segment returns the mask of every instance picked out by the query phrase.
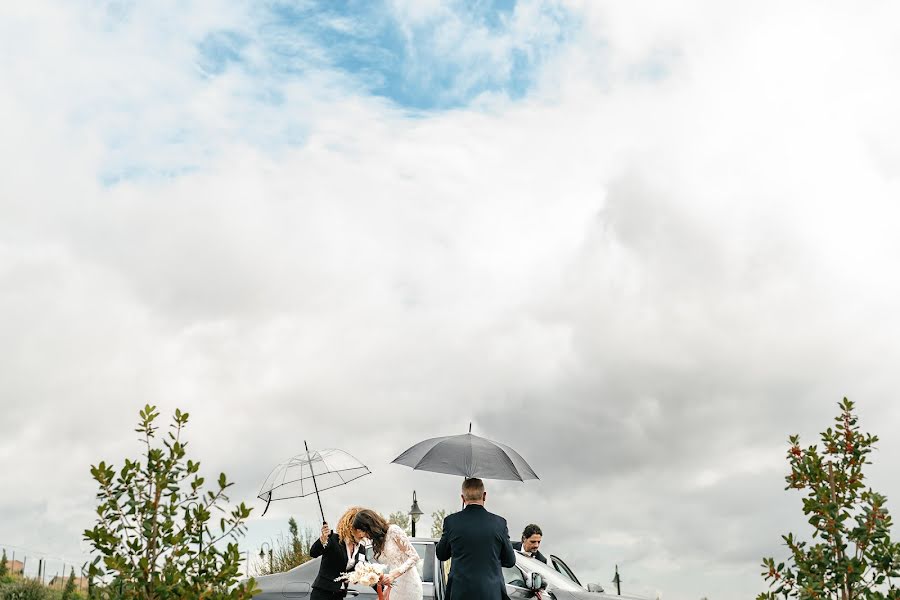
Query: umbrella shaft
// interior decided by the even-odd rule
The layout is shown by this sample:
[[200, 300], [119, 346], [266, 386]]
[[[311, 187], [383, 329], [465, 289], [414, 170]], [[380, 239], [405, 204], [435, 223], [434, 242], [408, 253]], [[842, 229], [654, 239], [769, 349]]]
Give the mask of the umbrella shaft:
[[[324, 515], [324, 511], [322, 506], [321, 499], [318, 489], [312, 464], [313, 461], [310, 459], [309, 465], [311, 473], [315, 491], [320, 508], [320, 512], [323, 522], [323, 526], [326, 522]], [[304, 440], [305, 449], [307, 453], [307, 457], [309, 458], [309, 452], [307, 442]]]

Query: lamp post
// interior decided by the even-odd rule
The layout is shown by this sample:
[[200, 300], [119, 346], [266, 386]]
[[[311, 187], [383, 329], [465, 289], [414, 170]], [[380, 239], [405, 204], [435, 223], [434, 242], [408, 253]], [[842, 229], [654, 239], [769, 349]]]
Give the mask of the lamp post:
[[269, 565], [269, 574], [273, 574], [273, 552], [271, 546], [268, 542], [263, 542], [260, 547], [260, 551], [259, 555], [261, 560], [263, 560], [265, 556], [265, 552], [263, 547], [268, 547]]
[[419, 519], [424, 513], [420, 509], [417, 502], [416, 493], [417, 492], [413, 491], [413, 502], [410, 509], [409, 514], [411, 521], [411, 536], [414, 537], [416, 536], [416, 524]]

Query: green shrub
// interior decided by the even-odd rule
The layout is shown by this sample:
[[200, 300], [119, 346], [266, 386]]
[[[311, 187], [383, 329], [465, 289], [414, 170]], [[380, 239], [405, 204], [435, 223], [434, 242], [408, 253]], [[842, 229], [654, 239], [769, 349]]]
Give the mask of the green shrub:
[[843, 398], [834, 429], [829, 428], [821, 434], [821, 448], [814, 445], [801, 449], [798, 435], [791, 436], [787, 456], [791, 472], [786, 476], [787, 488], [803, 492], [803, 512], [813, 529], [810, 542], [800, 540], [789, 534], [782, 536], [790, 554], [787, 561], [776, 564], [773, 558], [763, 558], [763, 576], [769, 582], [770, 590], [758, 596], [758, 600], [774, 600], [779, 596], [801, 599], [878, 600], [883, 599], [900, 600], [900, 589], [896, 586], [900, 573], [900, 544], [893, 543], [890, 537], [891, 517], [886, 507], [886, 498], [866, 486], [863, 470], [878, 438], [860, 432], [852, 401]]
[[[199, 475], [200, 464], [186, 458], [187, 443], [181, 439], [189, 415], [176, 409], [172, 425], [161, 446], [157, 443], [155, 421], [159, 414], [153, 406], [147, 405], [141, 412], [138, 428], [143, 448], [141, 456], [136, 460], [127, 459], [118, 471], [104, 462], [92, 467], [91, 472], [99, 487], [96, 525], [83, 533], [97, 554], [89, 569], [89, 578], [109, 582], [109, 586], [97, 586], [91, 597], [130, 600], [178, 600], [190, 598], [209, 600], [243, 600], [251, 597], [255, 591], [255, 581], [239, 581], [240, 555], [235, 539], [245, 533], [245, 522], [251, 510], [242, 503], [229, 510], [226, 490], [233, 485], [221, 473], [211, 490], [204, 491], [205, 479]], [[213, 522], [214, 512], [219, 518]]]
[[37, 581], [28, 579], [18, 579], [0, 588], [0, 600], [50, 600], [49, 590]]

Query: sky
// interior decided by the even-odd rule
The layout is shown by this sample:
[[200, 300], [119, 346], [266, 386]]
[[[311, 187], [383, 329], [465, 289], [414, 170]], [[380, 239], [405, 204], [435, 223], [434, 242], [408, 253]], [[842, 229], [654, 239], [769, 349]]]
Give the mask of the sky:
[[304, 448], [344, 448], [374, 473], [322, 497], [331, 520], [352, 503], [388, 512], [408, 509], [414, 489], [424, 513], [457, 507], [459, 479], [389, 464], [420, 439], [472, 431], [516, 448], [540, 476], [538, 482], [488, 482], [488, 508], [506, 517], [513, 535], [533, 521], [544, 530], [544, 551], [563, 557], [581, 578], [609, 588], [617, 564], [625, 591], [667, 599], [744, 599], [766, 589], [759, 564], [763, 556], [785, 557], [780, 534], [805, 531], [799, 494], [784, 491], [788, 434], [809, 443], [830, 424], [844, 395], [857, 402], [863, 430], [880, 435], [869, 483], [893, 502], [900, 497], [898, 425], [900, 258], [900, 8], [895, 3], [546, 0], [225, 1], [35, 0], [0, 7], [0, 548], [58, 563], [81, 563], [91, 552], [80, 532], [92, 525], [96, 490], [88, 469], [101, 460], [117, 465], [141, 452], [133, 429], [144, 404], [190, 412], [189, 452], [204, 472], [236, 481], [231, 498], [256, 507], [241, 548], [252, 553], [286, 533], [289, 516], [315, 527], [318, 505], [310, 498], [274, 503], [264, 518], [256, 495], [269, 470]]

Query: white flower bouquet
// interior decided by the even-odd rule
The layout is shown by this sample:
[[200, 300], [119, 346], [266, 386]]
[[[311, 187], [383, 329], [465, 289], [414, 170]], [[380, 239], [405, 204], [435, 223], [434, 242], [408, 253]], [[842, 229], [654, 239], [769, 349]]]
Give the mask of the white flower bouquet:
[[377, 584], [387, 569], [385, 565], [369, 562], [361, 561], [356, 564], [354, 570], [343, 574], [334, 580], [337, 581], [346, 581], [351, 584], [358, 585], [373, 586]]

